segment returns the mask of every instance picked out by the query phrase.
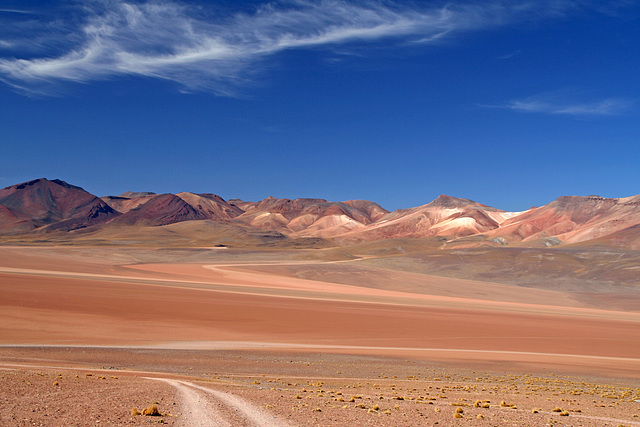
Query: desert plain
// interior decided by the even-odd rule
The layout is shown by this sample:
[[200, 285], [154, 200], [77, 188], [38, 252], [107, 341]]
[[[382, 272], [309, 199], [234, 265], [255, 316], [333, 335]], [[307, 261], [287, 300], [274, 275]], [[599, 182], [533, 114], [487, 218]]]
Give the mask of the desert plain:
[[[435, 251], [410, 240], [316, 249], [262, 248], [53, 245], [0, 245], [0, 425], [145, 425], [159, 423], [181, 426], [291, 425], [515, 425], [640, 426], [640, 290], [621, 275], [607, 282], [589, 282], [562, 271], [577, 260], [587, 259], [592, 273], [631, 271], [637, 263], [635, 252], [619, 250], [616, 255], [588, 248], [549, 249], [487, 248]], [[146, 408], [156, 404], [159, 416], [132, 415]]]

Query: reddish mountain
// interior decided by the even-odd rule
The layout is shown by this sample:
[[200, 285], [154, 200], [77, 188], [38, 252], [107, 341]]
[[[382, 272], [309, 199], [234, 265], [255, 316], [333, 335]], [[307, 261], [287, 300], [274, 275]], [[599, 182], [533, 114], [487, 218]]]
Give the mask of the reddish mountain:
[[306, 237], [330, 237], [363, 227], [373, 222], [389, 212], [373, 202], [358, 200], [343, 202], [329, 202], [323, 199], [277, 199], [272, 196], [259, 202], [250, 203], [234, 200], [234, 204], [243, 208], [245, 212], [235, 220], [251, 226], [275, 230], [279, 231], [285, 234]]
[[466, 199], [440, 195], [438, 198], [428, 204], [419, 207], [394, 211], [380, 218], [373, 224], [365, 229], [346, 234], [342, 237], [351, 239], [374, 240], [402, 237], [417, 237], [444, 236], [450, 238], [457, 238], [486, 232], [498, 228], [503, 220], [511, 215], [507, 212], [500, 210]]
[[166, 225], [189, 220], [200, 220], [207, 219], [206, 215], [197, 211], [190, 205], [178, 196], [171, 194], [162, 194], [153, 196], [147, 201], [139, 206], [128, 211], [110, 223], [112, 225], [133, 225], [156, 226]]
[[301, 198], [292, 200], [284, 198], [280, 199], [271, 196], [259, 202], [245, 202], [237, 201], [242, 204], [242, 208], [245, 212], [247, 218], [266, 213], [279, 214], [288, 220], [290, 220], [300, 215], [302, 211], [309, 207], [327, 202], [326, 200], [322, 199]]
[[640, 223], [640, 196], [624, 198], [605, 198], [597, 196], [563, 196], [548, 204], [538, 208], [533, 208], [521, 214], [506, 220], [502, 223], [500, 229], [490, 233], [490, 236], [499, 236], [509, 243], [542, 241], [552, 238], [555, 243], [576, 243], [599, 238], [628, 228]]
[[122, 196], [107, 196], [101, 198], [105, 202], [115, 210], [121, 213], [125, 213], [140, 206], [156, 196], [154, 193], [149, 194], [135, 193], [128, 192], [122, 194], [128, 194], [126, 193], [135, 194], [130, 197], [121, 195]]
[[61, 180], [48, 180], [43, 178], [7, 187], [0, 191], [0, 203], [3, 207], [0, 221], [7, 225], [13, 224], [12, 231], [46, 227], [46, 230], [61, 230], [66, 231], [85, 227], [106, 222], [120, 215], [102, 200], [79, 187], [71, 185]]
[[127, 192], [119, 196], [108, 196], [103, 198], [109, 205], [118, 211], [127, 215], [123, 218], [115, 222], [115, 224], [129, 224], [165, 225], [182, 221], [203, 219], [226, 220], [242, 215], [243, 210], [228, 203], [219, 196], [212, 194], [197, 194], [185, 192], [174, 195], [167, 194], [161, 195], [145, 192]]
[[234, 218], [244, 213], [244, 211], [238, 207], [230, 204], [221, 197], [214, 194], [207, 193], [201, 194], [197, 194], [186, 192], [176, 194], [178, 196], [192, 207], [198, 212], [206, 216], [207, 218], [221, 220]]

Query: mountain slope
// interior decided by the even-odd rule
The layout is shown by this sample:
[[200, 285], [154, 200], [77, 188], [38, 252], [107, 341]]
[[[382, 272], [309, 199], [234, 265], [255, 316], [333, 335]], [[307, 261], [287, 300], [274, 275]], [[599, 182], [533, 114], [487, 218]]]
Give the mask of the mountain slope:
[[305, 198], [290, 200], [270, 197], [259, 202], [251, 203], [234, 200], [234, 204], [243, 208], [245, 212], [235, 220], [251, 226], [279, 231], [285, 234], [300, 237], [320, 237], [325, 238], [362, 228], [377, 220], [389, 212], [373, 202], [361, 200], [355, 200], [344, 202], [330, 202], [323, 199], [311, 199]]
[[110, 222], [110, 225], [124, 225], [161, 226], [189, 220], [200, 220], [207, 219], [207, 216], [200, 212], [198, 212], [190, 205], [178, 196], [171, 194], [163, 194], [153, 196], [147, 201], [139, 206], [126, 212], [121, 216]]
[[486, 232], [498, 228], [501, 222], [513, 214], [481, 204], [471, 200], [441, 195], [437, 199], [425, 205], [408, 209], [397, 210], [383, 216], [368, 228], [346, 234], [342, 237], [351, 239], [374, 240], [405, 237], [418, 238], [433, 236], [442, 236], [450, 238], [457, 238]]
[[533, 208], [521, 214], [508, 219], [503, 222], [499, 230], [495, 231], [489, 235], [501, 237], [510, 243], [538, 241], [553, 238], [560, 242], [567, 243], [577, 243], [599, 238], [619, 231], [640, 224], [640, 196], [621, 198], [605, 198], [597, 196], [563, 196], [548, 204], [538, 208]]
[[103, 201], [79, 187], [71, 185], [61, 180], [49, 180], [43, 178], [7, 187], [0, 191], [0, 205], [4, 206], [1, 222], [11, 221], [13, 216], [18, 223], [17, 228], [24, 229], [33, 229], [44, 227], [48, 230], [59, 230], [66, 231], [90, 226], [108, 221], [120, 215]]
[[156, 196], [155, 194], [146, 194], [126, 192], [134, 195], [130, 196], [106, 196], [101, 198], [102, 200], [115, 210], [121, 213], [125, 213], [140, 206]]
[[227, 220], [238, 216], [244, 213], [244, 211], [238, 207], [230, 204], [221, 197], [210, 193], [200, 194], [196, 194], [188, 192], [183, 192], [175, 194], [187, 203], [198, 212], [210, 219]]

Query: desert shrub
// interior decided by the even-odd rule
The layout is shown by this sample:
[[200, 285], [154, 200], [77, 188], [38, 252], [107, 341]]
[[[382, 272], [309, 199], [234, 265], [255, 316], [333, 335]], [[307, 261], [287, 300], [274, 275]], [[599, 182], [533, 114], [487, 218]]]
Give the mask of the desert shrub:
[[148, 406], [142, 411], [142, 415], [149, 416], [160, 416], [160, 413], [157, 405], [156, 404], [152, 404]]

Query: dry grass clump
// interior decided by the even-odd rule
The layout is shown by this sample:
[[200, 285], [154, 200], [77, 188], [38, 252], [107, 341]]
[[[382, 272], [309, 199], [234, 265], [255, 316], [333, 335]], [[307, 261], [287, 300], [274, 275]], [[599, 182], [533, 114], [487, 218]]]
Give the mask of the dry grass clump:
[[560, 412], [559, 415], [562, 416], [568, 416], [570, 415], [568, 411], [564, 410]]
[[135, 407], [134, 406], [131, 410], [131, 414], [132, 416], [136, 416], [141, 415], [141, 412]]
[[159, 416], [161, 415], [159, 411], [158, 406], [155, 404], [151, 404], [144, 409], [143, 408], [142, 415], [149, 416]]
[[488, 400], [477, 400], [474, 405], [474, 407], [481, 408], [490, 408], [490, 401]]

